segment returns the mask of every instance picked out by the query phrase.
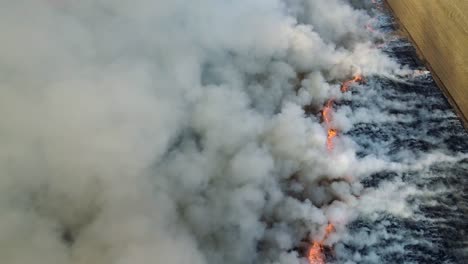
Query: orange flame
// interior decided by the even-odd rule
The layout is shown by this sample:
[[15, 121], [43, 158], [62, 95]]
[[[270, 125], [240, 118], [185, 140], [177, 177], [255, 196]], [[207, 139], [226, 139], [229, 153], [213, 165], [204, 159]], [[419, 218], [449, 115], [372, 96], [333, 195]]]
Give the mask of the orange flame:
[[333, 144], [333, 140], [337, 135], [337, 131], [334, 129], [328, 129], [327, 138], [327, 148], [329, 151], [333, 150], [334, 145]]
[[313, 244], [309, 251], [308, 259], [309, 263], [310, 264], [324, 264], [325, 262], [325, 258], [322, 252], [323, 251], [323, 247], [321, 243], [317, 242], [313, 242]]
[[[332, 223], [327, 225], [325, 230], [325, 234], [323, 239], [319, 241], [314, 241], [311, 246], [308, 253], [308, 260], [309, 264], [325, 264], [326, 258], [324, 252], [324, 242], [328, 237], [335, 229]], [[333, 140], [338, 134], [337, 130], [331, 127], [331, 111], [335, 100], [331, 99], [326, 102], [322, 111], [322, 117], [323, 121], [326, 125], [327, 129], [327, 148], [330, 152], [333, 148]], [[342, 93], [348, 91], [349, 87], [352, 83], [359, 83], [363, 82], [363, 78], [361, 74], [357, 74], [350, 80], [344, 82], [340, 89]]]
[[328, 129], [327, 134], [327, 141], [326, 146], [327, 144], [327, 148], [330, 152], [333, 148], [333, 138], [337, 136], [337, 130], [333, 129], [330, 124], [331, 122], [331, 111], [334, 103], [333, 99], [329, 99], [331, 100], [328, 100], [324, 107], [322, 111], [322, 118]]
[[[326, 144], [327, 148], [329, 151], [333, 150], [333, 139], [338, 136], [338, 131], [335, 129], [331, 127], [331, 118], [332, 120], [331, 112], [333, 105], [334, 101], [333, 99], [329, 99], [324, 106], [322, 112], [322, 118], [327, 128], [327, 140]], [[349, 87], [352, 83], [360, 83], [364, 80], [361, 74], [358, 74], [353, 77], [353, 79], [346, 81], [342, 84], [340, 89], [342, 93], [348, 91]]]
[[323, 120], [326, 124], [328, 126], [330, 124], [331, 120], [331, 110], [333, 106], [334, 101], [332, 100], [334, 99], [329, 99], [331, 100], [328, 100], [324, 107], [322, 111], [322, 116]]
[[348, 91], [351, 84], [355, 83], [359, 83], [363, 82], [363, 78], [361, 74], [358, 74], [354, 76], [353, 79], [346, 81], [341, 85], [340, 89], [343, 93]]
[[333, 225], [332, 223], [328, 224], [325, 230], [325, 235], [323, 239], [319, 241], [314, 241], [312, 245], [309, 250], [308, 257], [309, 264], [325, 264], [325, 256], [323, 252], [324, 244], [324, 242], [328, 237], [335, 229]]

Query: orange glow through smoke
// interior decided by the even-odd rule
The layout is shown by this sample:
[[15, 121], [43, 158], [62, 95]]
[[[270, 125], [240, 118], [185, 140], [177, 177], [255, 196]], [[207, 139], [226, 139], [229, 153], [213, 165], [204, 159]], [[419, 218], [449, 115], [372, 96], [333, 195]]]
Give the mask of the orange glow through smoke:
[[331, 100], [328, 100], [324, 107], [322, 111], [322, 116], [323, 120], [327, 126], [330, 126], [331, 120], [331, 112], [333, 105], [334, 102], [333, 99], [329, 99]]
[[328, 237], [334, 230], [334, 226], [330, 223], [326, 228], [325, 232], [326, 232], [324, 237], [322, 240], [318, 241], [314, 241], [310, 249], [309, 248], [308, 258], [309, 264], [325, 264], [325, 256], [323, 252], [324, 244], [324, 242]]
[[323, 247], [321, 243], [317, 242], [313, 242], [313, 244], [309, 251], [308, 259], [310, 264], [323, 264], [325, 263], [325, 259], [323, 255], [322, 250]]
[[353, 79], [346, 81], [342, 84], [340, 89], [343, 93], [348, 91], [351, 84], [356, 83], [361, 83], [363, 80], [363, 78], [361, 74], [358, 74], [354, 76]]

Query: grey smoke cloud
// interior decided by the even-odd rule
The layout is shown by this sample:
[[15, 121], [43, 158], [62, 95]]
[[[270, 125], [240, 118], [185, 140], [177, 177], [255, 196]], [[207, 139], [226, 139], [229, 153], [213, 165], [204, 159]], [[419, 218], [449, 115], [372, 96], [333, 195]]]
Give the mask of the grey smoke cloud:
[[[304, 263], [305, 259], [293, 249], [301, 244], [301, 240], [323, 237], [328, 221], [336, 225], [337, 233], [326, 243], [333, 243], [345, 232], [344, 225], [355, 217], [356, 196], [363, 188], [348, 173], [358, 165], [352, 142], [344, 136], [337, 141], [336, 150], [328, 154], [326, 148], [326, 130], [317, 117], [304, 114], [302, 106], [311, 103], [319, 109], [327, 98], [339, 95], [339, 82], [358, 72], [390, 76], [406, 73], [404, 69], [370, 45], [371, 37], [362, 26], [370, 16], [341, 1], [213, 1], [114, 1], [22, 0], [0, 2], [0, 26], [2, 45], [0, 49], [0, 216], [0, 258], [3, 263], [21, 264], [36, 263], [78, 264], [91, 263], [279, 263], [283, 264]], [[345, 114], [337, 114], [336, 127], [345, 128], [355, 122]], [[301, 81], [297, 74], [305, 74]]]

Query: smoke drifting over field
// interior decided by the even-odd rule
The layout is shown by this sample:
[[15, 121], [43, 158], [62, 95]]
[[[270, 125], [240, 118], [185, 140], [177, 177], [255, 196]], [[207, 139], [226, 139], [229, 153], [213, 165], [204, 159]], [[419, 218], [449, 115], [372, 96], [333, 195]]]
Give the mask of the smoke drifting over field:
[[[371, 18], [363, 8], [371, 1], [261, 0], [219, 1], [144, 0], [124, 1], [19, 0], [0, 2], [0, 30], [3, 34], [0, 54], [0, 262], [17, 264], [162, 263], [173, 264], [258, 263], [307, 264], [306, 253], [311, 241], [324, 239], [327, 226], [330, 222], [336, 230], [326, 238], [325, 244], [332, 245], [346, 234], [346, 225], [360, 213], [388, 209], [403, 214], [411, 213], [402, 201], [397, 208], [384, 208], [399, 183], [365, 191], [358, 178], [385, 168], [402, 169], [402, 165], [377, 157], [357, 158], [355, 143], [343, 133], [337, 137], [332, 151], [327, 150], [327, 128], [323, 125], [319, 112], [328, 98], [341, 98], [340, 84], [358, 73], [367, 76], [377, 75], [395, 78], [409, 72], [377, 49], [371, 41], [377, 36], [365, 29]], [[360, 119], [386, 117], [363, 110], [356, 112], [344, 108], [334, 114], [333, 127], [346, 132]], [[378, 208], [370, 207], [376, 200], [382, 201]], [[400, 198], [412, 192], [409, 187]]]

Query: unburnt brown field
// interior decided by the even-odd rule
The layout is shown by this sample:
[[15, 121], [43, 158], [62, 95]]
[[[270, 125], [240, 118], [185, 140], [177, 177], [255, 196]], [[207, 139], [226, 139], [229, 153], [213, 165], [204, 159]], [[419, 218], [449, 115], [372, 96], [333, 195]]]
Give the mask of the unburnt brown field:
[[464, 121], [466, 129], [468, 126], [468, 0], [387, 0], [388, 5], [400, 22], [403, 28], [408, 33], [431, 70], [440, 87], [441, 87]]

